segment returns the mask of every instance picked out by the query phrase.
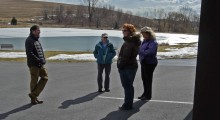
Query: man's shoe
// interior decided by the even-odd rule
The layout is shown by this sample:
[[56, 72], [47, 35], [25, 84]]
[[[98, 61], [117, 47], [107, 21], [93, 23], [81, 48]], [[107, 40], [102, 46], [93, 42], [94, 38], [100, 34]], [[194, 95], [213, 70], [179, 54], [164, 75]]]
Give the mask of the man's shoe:
[[34, 105], [38, 104], [39, 103], [35, 100], [31, 100], [31, 104]]
[[44, 102], [41, 100], [36, 99], [36, 101], [38, 104], [42, 104]]
[[38, 104], [38, 103], [35, 97], [34, 97], [30, 94], [27, 95], [31, 98], [31, 104], [34, 105]]
[[110, 92], [110, 89], [106, 89], [105, 92]]

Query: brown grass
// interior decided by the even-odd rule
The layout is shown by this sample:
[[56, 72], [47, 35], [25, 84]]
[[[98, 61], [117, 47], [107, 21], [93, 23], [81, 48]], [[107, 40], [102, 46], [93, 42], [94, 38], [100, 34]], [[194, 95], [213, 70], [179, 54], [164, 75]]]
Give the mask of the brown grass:
[[[29, 27], [33, 24], [35, 24], [37, 23], [33, 23], [29, 22], [29, 21], [37, 16], [42, 16], [42, 11], [45, 7], [52, 8], [58, 7], [59, 5], [63, 5], [65, 8], [76, 7], [76, 5], [63, 4], [59, 3], [42, 2], [38, 1], [22, 0], [0, 0], [0, 28], [13, 27]], [[8, 22], [9, 24], [12, 18], [12, 17], [16, 17], [16, 18], [18, 21], [18, 25], [14, 26], [8, 25]], [[61, 27], [63, 26], [58, 26]]]
[[22, 62], [26, 62], [26, 58], [0, 58], [0, 61], [8, 61], [13, 62], [11, 61], [15, 62], [13, 61]]
[[164, 43], [160, 44], [159, 44], [158, 48], [158, 52], [168, 52], [170, 51], [165, 49], [171, 48], [175, 48], [180, 49], [186, 47], [191, 47], [195, 45], [197, 43], [184, 43], [176, 45], [171, 45]]
[[77, 52], [73, 51], [45, 51], [45, 57], [47, 58], [58, 55], [59, 54], [70, 54], [68, 55], [77, 54], [88, 54], [92, 52], [79, 52], [75, 51]]
[[[59, 3], [41, 2], [37, 1], [21, 0], [0, 0], [0, 12], [1, 18], [13, 18], [11, 17], [15, 16], [19, 18], [24, 18], [36, 16], [41, 16], [41, 12], [43, 8], [48, 7], [56, 7], [60, 5], [62, 5]], [[62, 4], [66, 7], [71, 7], [75, 5]]]

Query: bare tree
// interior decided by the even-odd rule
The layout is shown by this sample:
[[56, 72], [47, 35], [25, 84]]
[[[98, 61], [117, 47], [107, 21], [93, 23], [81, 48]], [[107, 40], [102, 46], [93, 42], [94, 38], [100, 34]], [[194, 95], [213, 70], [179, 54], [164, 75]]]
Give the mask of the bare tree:
[[92, 18], [95, 11], [95, 7], [99, 0], [83, 0], [84, 4], [87, 6], [88, 6], [89, 22], [89, 26], [91, 26]]
[[134, 15], [131, 11], [124, 11], [118, 8], [117, 11], [114, 6], [106, 4], [102, 5], [102, 3], [97, 0], [83, 0], [85, 6], [74, 6], [69, 8], [65, 8], [65, 6], [61, 5], [57, 7], [51, 7], [45, 6], [42, 10], [42, 15], [44, 16], [44, 20], [55, 18], [54, 19], [57, 23], [65, 25], [75, 25], [83, 27], [87, 26], [91, 27], [92, 25], [98, 28], [104, 27], [105, 28], [111, 28], [118, 29], [125, 23], [130, 23], [134, 24], [138, 28], [140, 28], [147, 25], [160, 32], [169, 32], [194, 33], [198, 32], [199, 24], [200, 19], [198, 14], [191, 8], [186, 6], [182, 7], [179, 11], [167, 13], [164, 9], [157, 9], [140, 12], [138, 12]]
[[50, 12], [49, 19], [54, 20], [56, 17], [55, 18], [56, 14], [56, 7], [50, 7], [49, 10], [50, 8]]
[[55, 12], [56, 16], [57, 23], [62, 23], [64, 19], [65, 15], [64, 17], [64, 13], [65, 9], [63, 5], [59, 5], [61, 6], [57, 7]]
[[85, 25], [85, 21], [86, 17], [85, 12], [86, 14], [86, 9], [84, 7], [80, 6], [79, 5], [76, 9], [76, 20], [79, 25], [81, 25], [81, 27], [84, 27]]
[[122, 20], [123, 22], [122, 18], [123, 20], [123, 14], [124, 16], [123, 11], [122, 9], [118, 9], [116, 13], [116, 19], [115, 23], [116, 21], [119, 25], [123, 23]]
[[192, 17], [193, 13], [193, 9], [188, 6], [182, 6], [184, 7], [180, 8], [179, 13], [183, 14], [184, 16], [185, 14], [185, 17], [183, 21], [185, 23], [183, 23], [187, 29], [189, 26], [191, 21], [190, 20], [193, 16]]
[[75, 8], [73, 7], [69, 7], [71, 8], [67, 8], [67, 10], [65, 12], [65, 25], [67, 26], [68, 25], [72, 25], [74, 21], [75, 16], [76, 16], [74, 13]]
[[115, 6], [111, 5], [108, 5], [108, 9], [112, 11], [115, 11]]
[[163, 23], [166, 16], [165, 10], [163, 9], [158, 9], [157, 13], [158, 11], [158, 31], [161, 32], [162, 30], [162, 26], [161, 23], [162, 25], [162, 21]]
[[50, 7], [49, 7], [45, 5], [44, 5], [42, 10], [43, 18], [44, 20], [48, 20], [49, 17]]
[[192, 17], [191, 23], [192, 23], [191, 27], [192, 25], [192, 29], [194, 33], [198, 33], [199, 31], [199, 30], [200, 16], [198, 14], [194, 14]]
[[171, 32], [173, 31], [175, 24], [175, 17], [177, 13], [175, 12], [169, 12], [167, 17], [168, 25], [168, 31]]
[[161, 32], [162, 30], [162, 23], [164, 20], [166, 16], [165, 10], [163, 9], [154, 9], [152, 15], [153, 13], [153, 16], [156, 21], [156, 27], [158, 32]]

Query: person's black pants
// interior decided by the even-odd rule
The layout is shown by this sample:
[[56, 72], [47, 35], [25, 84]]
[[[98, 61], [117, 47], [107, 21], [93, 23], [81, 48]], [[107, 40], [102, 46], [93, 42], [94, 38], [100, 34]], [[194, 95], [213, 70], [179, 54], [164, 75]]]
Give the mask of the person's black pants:
[[110, 76], [111, 68], [111, 64], [98, 64], [98, 75], [97, 80], [98, 84], [98, 88], [100, 91], [103, 87], [103, 77], [102, 76], [104, 68], [105, 70], [105, 79], [104, 86], [105, 90], [109, 90]]
[[141, 64], [141, 76], [142, 78], [144, 91], [141, 97], [146, 97], [147, 99], [151, 99], [152, 97], [152, 85], [153, 77], [153, 73], [157, 65], [158, 64]]

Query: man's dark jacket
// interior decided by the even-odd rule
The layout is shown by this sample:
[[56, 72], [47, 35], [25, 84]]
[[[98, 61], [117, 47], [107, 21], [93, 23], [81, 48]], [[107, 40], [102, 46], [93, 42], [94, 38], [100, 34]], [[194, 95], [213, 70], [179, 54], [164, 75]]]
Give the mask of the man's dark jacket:
[[28, 38], [26, 40], [25, 44], [27, 59], [27, 65], [30, 67], [34, 66], [39, 67], [43, 67], [41, 66], [45, 65], [46, 61], [44, 55], [43, 49], [40, 42], [39, 42], [38, 38], [37, 38], [32, 34], [30, 34]]

